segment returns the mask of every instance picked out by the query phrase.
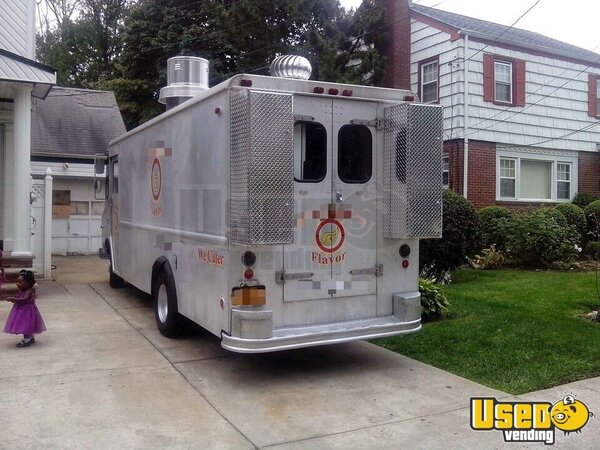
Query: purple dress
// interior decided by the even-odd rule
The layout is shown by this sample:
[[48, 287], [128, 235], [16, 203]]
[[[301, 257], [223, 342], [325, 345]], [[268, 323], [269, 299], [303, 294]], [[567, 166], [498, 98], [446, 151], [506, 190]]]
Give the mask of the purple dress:
[[12, 334], [20, 334], [31, 335], [40, 333], [46, 330], [43, 319], [35, 303], [35, 294], [29, 290], [19, 291], [14, 297], [20, 299], [28, 297], [29, 293], [31, 292], [31, 298], [24, 303], [15, 303], [10, 312], [5, 325], [4, 332]]

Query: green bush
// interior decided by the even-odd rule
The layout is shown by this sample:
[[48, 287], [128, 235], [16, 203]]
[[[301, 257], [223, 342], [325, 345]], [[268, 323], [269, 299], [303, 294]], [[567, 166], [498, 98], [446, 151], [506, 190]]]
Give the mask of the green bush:
[[458, 267], [465, 262], [467, 256], [472, 257], [479, 248], [479, 223], [476, 211], [466, 199], [446, 188], [443, 193], [443, 227], [441, 239], [425, 239], [420, 241], [420, 272], [428, 278], [432, 277], [438, 280], [443, 280], [449, 271]]
[[589, 204], [585, 207], [584, 212], [586, 218], [587, 228], [587, 240], [592, 241], [600, 241], [600, 200], [596, 200]]
[[444, 294], [440, 292], [440, 289], [433, 279], [429, 279], [419, 278], [419, 290], [421, 294], [422, 318], [424, 321], [442, 317], [447, 311], [450, 304]]
[[554, 208], [561, 213], [566, 219], [567, 223], [575, 227], [580, 236], [580, 243], [585, 241], [586, 235], [586, 217], [584, 212], [582, 208], [574, 204], [570, 203], [560, 204]]
[[494, 206], [482, 208], [478, 213], [481, 230], [481, 243], [484, 248], [488, 248], [492, 246], [501, 251], [506, 251], [507, 235], [508, 231], [514, 227], [514, 214], [508, 209], [504, 207]]
[[568, 224], [564, 216], [558, 211], [552, 208], [539, 208], [517, 217], [515, 221], [515, 228], [510, 232], [508, 250], [512, 257], [518, 262], [525, 265], [540, 266], [547, 266], [557, 261], [570, 261], [578, 256], [578, 232], [573, 226]]
[[584, 208], [589, 204], [597, 200], [599, 198], [592, 194], [584, 193], [577, 193], [574, 197], [572, 201], [572, 203], [578, 206], [583, 209]]
[[486, 248], [482, 250], [481, 254], [474, 256], [474, 263], [482, 269], [497, 269], [501, 268], [504, 264], [506, 260], [505, 256], [502, 252], [498, 250], [493, 243], [490, 248]]
[[585, 253], [591, 257], [593, 259], [597, 261], [600, 260], [600, 242], [598, 241], [590, 241], [592, 242], [588, 242], [585, 248]]

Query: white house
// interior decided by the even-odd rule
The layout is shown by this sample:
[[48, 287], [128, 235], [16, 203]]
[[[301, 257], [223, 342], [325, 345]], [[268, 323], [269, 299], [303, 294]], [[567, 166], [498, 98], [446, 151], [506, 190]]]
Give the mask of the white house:
[[[388, 10], [386, 16], [390, 25], [388, 86], [413, 88], [424, 102], [438, 103], [444, 106], [445, 179], [450, 188], [464, 195], [478, 207], [496, 204], [515, 208], [567, 202], [578, 192], [600, 195], [600, 109], [598, 105], [600, 70], [600, 54], [595, 53], [536, 33], [422, 6], [407, 0], [383, 0], [379, 3]], [[574, 15], [586, 12], [570, 11]]]
[[15, 256], [32, 257], [30, 230], [31, 214], [30, 200], [31, 186], [30, 169], [31, 121], [32, 99], [44, 100], [56, 82], [56, 73], [53, 69], [34, 61], [35, 37], [35, 0], [0, 0], [0, 244], [6, 253]]
[[102, 245], [101, 236], [101, 218], [104, 207], [104, 177], [94, 177], [94, 154], [105, 154], [109, 141], [127, 132], [113, 92], [59, 87], [54, 87], [45, 101], [36, 103], [32, 120], [31, 167], [34, 178], [43, 178], [48, 168], [52, 170], [53, 180], [52, 225], [52, 254], [62, 255], [71, 254], [96, 254]]

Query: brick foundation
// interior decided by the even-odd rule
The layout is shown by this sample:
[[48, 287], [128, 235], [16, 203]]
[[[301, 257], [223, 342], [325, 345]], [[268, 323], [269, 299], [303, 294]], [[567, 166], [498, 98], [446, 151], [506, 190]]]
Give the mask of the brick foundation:
[[[496, 202], [496, 144], [491, 142], [477, 141], [469, 141], [468, 198], [475, 208], [479, 209], [488, 206], [495, 205], [504, 206], [513, 210], [528, 210], [544, 206], [551, 206], [555, 203], [500, 201]], [[580, 152], [579, 155], [577, 192], [594, 194], [600, 198], [600, 153]], [[443, 150], [449, 157], [449, 188], [463, 196], [463, 179], [464, 145], [462, 140], [444, 141]]]
[[578, 173], [578, 192], [592, 194], [600, 197], [600, 153], [586, 152], [579, 152]]

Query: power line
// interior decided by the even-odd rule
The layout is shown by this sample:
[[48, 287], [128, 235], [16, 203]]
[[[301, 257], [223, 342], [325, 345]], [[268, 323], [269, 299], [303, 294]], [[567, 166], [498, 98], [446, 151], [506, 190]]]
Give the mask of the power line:
[[[559, 78], [573, 68], [577, 64], [572, 64], [565, 69], [558, 75], [553, 77], [546, 83], [542, 85], [536, 90], [526, 95], [525, 100], [536, 94], [545, 87], [549, 86], [552, 81]], [[489, 118], [485, 118], [481, 120], [469, 128], [475, 128], [480, 124], [491, 120], [503, 113], [513, 108], [512, 106], [507, 106]], [[569, 79], [565, 83], [555, 90], [550, 93], [545, 95], [539, 100], [535, 104], [539, 103], [542, 99], [547, 97], [554, 92], [560, 88], [564, 87], [568, 82], [576, 80], [574, 79], [583, 72], [591, 67], [590, 64], [583, 69], [579, 72], [578, 72], [576, 76]], [[593, 64], [600, 62], [600, 57], [594, 61]], [[590, 51], [595, 51], [600, 45], [598, 45]], [[529, 105], [523, 110], [519, 112], [521, 112], [530, 107]], [[476, 131], [467, 134], [467, 136], [476, 132]], [[491, 128], [488, 127], [484, 129]], [[517, 113], [513, 114], [516, 115]]]
[[484, 50], [488, 47], [496, 42], [507, 32], [511, 29], [524, 17], [536, 6], [542, 1], [540, 0], [536, 0], [534, 4], [531, 6], [508, 27], [503, 31], [493, 40], [491, 44], [487, 44], [482, 48], [465, 60], [465, 63], [471, 60], [475, 56]]
[[[474, 130], [464, 136], [466, 137], [479, 132], [487, 130], [495, 126], [500, 123], [504, 123], [515, 116], [523, 113], [530, 108], [538, 104], [543, 100], [576, 79], [580, 75], [592, 66], [589, 65], [579, 71], [575, 76], [569, 79], [562, 84], [543, 96], [535, 102], [529, 104], [521, 110], [515, 112], [506, 118], [499, 120], [494, 120], [494, 123], [482, 129]], [[501, 111], [491, 118], [483, 120], [469, 128], [475, 128], [477, 125], [486, 121], [493, 120], [493, 117], [495, 117], [503, 112], [507, 111], [510, 108], [507, 108]], [[538, 90], [533, 93], [528, 95], [526, 98], [538, 92], [545, 87], [549, 86], [550, 81], [540, 87]], [[554, 77], [551, 81], [557, 78], [558, 77]], [[596, 61], [596, 62], [600, 61], [600, 58]]]

